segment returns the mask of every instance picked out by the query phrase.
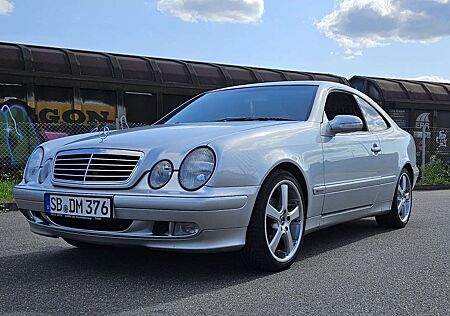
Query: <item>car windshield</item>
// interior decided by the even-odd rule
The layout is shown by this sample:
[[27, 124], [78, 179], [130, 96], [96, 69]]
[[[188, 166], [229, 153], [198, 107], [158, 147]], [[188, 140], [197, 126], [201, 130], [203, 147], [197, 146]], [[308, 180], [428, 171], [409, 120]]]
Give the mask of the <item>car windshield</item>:
[[218, 91], [205, 94], [181, 106], [160, 122], [158, 122], [168, 124], [207, 122], [246, 121], [306, 121], [309, 117], [314, 100], [317, 92], [318, 86], [312, 85], [292, 85], [288, 86], [273, 86], [242, 88]]

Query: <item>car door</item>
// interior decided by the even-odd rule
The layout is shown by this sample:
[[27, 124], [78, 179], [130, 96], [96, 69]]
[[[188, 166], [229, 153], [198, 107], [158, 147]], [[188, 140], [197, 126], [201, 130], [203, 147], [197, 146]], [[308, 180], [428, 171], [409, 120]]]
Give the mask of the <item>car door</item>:
[[382, 167], [379, 174], [380, 178], [379, 193], [377, 197], [376, 203], [380, 203], [388, 202], [389, 207], [392, 200], [393, 193], [396, 185], [398, 174], [398, 161], [400, 160], [399, 147], [398, 136], [385, 118], [366, 100], [358, 96], [355, 97], [367, 122], [368, 130], [373, 134], [377, 136], [380, 142], [381, 151], [378, 155], [379, 162]]
[[353, 115], [361, 118], [364, 124], [363, 130], [349, 133], [338, 133], [331, 136], [323, 136], [324, 177], [325, 181], [325, 195], [322, 215], [347, 211], [362, 208], [369, 208], [374, 204], [378, 192], [379, 174], [381, 166], [379, 162], [380, 143], [378, 137], [368, 130], [367, 124], [357, 103], [354, 95], [346, 92], [335, 91], [328, 94], [325, 107], [324, 124], [328, 124], [336, 115]]

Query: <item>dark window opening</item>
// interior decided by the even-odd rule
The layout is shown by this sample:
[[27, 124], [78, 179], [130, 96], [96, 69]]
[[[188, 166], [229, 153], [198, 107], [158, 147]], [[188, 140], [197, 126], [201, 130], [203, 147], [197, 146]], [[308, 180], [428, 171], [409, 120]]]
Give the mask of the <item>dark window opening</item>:
[[449, 128], [450, 126], [450, 111], [438, 111], [436, 126], [436, 127], [445, 128]]
[[22, 85], [18, 84], [6, 84], [0, 83], [0, 102], [4, 102], [7, 99], [18, 99], [23, 101], [26, 102], [26, 87]]
[[127, 117], [127, 121], [131, 123], [138, 123], [151, 124], [155, 122], [157, 118], [157, 108], [156, 95], [149, 94], [145, 93], [140, 93], [126, 92], [124, 95], [124, 104], [126, 108]]
[[73, 89], [71, 88], [56, 87], [40, 86], [35, 86], [35, 97], [37, 101], [54, 102], [63, 103], [73, 105]]
[[325, 112], [329, 121], [333, 120], [336, 116], [341, 115], [351, 115], [359, 117], [362, 121], [364, 125], [363, 131], [367, 131], [367, 126], [363, 115], [353, 95], [347, 93], [337, 92], [333, 92], [328, 95], [325, 107]]

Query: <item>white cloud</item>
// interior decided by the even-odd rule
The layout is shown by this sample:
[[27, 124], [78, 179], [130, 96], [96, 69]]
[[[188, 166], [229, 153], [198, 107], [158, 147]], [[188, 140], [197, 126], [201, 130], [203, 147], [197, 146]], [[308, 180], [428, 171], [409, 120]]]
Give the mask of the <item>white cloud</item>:
[[362, 50], [356, 49], [347, 48], [344, 53], [344, 59], [349, 60], [355, 59], [357, 57], [361, 57], [363, 54]]
[[0, 0], [0, 15], [6, 15], [10, 13], [14, 10], [14, 5], [11, 1], [7, 0]]
[[387, 45], [391, 42], [410, 42], [431, 43], [450, 36], [450, 0], [339, 0], [333, 12], [326, 16], [316, 23], [317, 28], [328, 37], [336, 41], [339, 45], [348, 49], [356, 50]]
[[421, 76], [419, 77], [413, 78], [413, 80], [424, 81], [433, 82], [437, 82], [450, 83], [450, 80], [444, 78], [439, 76], [427, 75], [423, 76]]
[[159, 0], [157, 5], [159, 12], [166, 12], [186, 22], [208, 21], [213, 22], [242, 23], [251, 23], [260, 21], [264, 12], [264, 0]]

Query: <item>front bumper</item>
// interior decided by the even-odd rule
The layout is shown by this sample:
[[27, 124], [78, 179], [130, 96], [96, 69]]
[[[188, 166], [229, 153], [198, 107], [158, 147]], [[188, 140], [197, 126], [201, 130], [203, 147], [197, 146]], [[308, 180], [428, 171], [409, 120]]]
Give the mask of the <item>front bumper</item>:
[[[139, 246], [162, 249], [185, 251], [221, 251], [239, 249], [245, 244], [246, 227], [248, 226], [258, 187], [222, 188], [211, 188], [211, 195], [190, 197], [186, 196], [164, 196], [135, 194], [123, 191], [89, 190], [82, 190], [63, 188], [42, 189], [19, 184], [13, 192], [18, 207], [26, 215], [32, 231], [37, 234], [52, 237], [61, 237], [96, 244]], [[114, 203], [114, 220], [128, 220], [132, 223], [126, 229], [118, 231], [108, 231], [85, 229], [58, 224], [44, 213], [44, 193], [60, 194], [112, 196]], [[199, 232], [193, 235], [185, 236], [175, 236], [171, 233], [175, 224], [181, 222], [188, 222], [198, 224]], [[155, 235], [151, 228], [157, 223], [168, 223], [169, 230], [167, 234]]]

